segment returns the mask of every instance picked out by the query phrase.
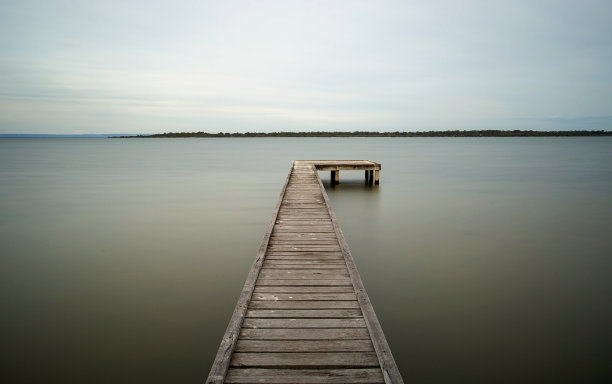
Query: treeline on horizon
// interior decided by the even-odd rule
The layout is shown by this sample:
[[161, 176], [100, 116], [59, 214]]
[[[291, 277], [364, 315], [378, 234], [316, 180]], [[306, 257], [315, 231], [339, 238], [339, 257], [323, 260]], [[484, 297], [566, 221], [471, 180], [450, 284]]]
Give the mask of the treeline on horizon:
[[342, 131], [284, 132], [259, 132], [227, 133], [221, 132], [217, 133], [199, 132], [173, 132], [145, 135], [117, 136], [111, 136], [117, 138], [190, 138], [194, 137], [207, 138], [215, 138], [232, 137], [236, 138], [267, 137], [552, 137], [556, 136], [560, 137], [579, 136], [612, 136], [612, 131], [606, 131], [602, 130], [596, 131], [577, 130], [569, 131], [549, 131], [517, 130], [465, 130], [461, 131], [457, 130], [449, 131], [425, 131], [403, 132], [398, 131], [392, 132], [362, 131]]

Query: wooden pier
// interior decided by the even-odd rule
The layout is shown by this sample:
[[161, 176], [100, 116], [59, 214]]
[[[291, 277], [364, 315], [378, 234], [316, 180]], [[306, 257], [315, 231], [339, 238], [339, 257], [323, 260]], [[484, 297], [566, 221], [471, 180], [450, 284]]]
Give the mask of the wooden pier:
[[380, 163], [362, 160], [353, 161], [343, 160], [337, 161], [295, 160], [282, 190], [276, 208], [220, 346], [206, 383], [403, 383], [402, 379], [364, 287], [317, 171], [332, 171], [332, 182], [339, 182], [339, 170], [364, 170], [367, 183], [379, 182]]

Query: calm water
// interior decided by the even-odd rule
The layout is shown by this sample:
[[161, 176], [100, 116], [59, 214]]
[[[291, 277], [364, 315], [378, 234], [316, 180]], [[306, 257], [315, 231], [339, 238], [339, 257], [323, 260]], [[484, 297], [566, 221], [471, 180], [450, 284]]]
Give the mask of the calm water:
[[591, 382], [599, 378], [611, 379], [612, 317], [612, 138], [596, 138], [284, 139], [0, 139], [0, 295], [4, 382], [95, 382], [200, 383], [206, 378], [217, 348], [273, 210], [292, 159], [370, 159], [383, 163], [380, 187], [364, 186], [362, 172], [341, 172], [341, 185], [332, 188], [326, 183], [332, 203], [405, 381], [423, 383], [470, 382]]

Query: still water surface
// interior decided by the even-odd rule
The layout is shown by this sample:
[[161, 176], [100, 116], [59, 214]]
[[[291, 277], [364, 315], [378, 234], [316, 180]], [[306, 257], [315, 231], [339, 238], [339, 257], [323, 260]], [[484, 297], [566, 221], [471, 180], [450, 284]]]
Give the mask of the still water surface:
[[4, 382], [97, 382], [197, 383], [204, 381], [293, 159], [369, 159], [383, 163], [379, 187], [365, 186], [362, 172], [341, 172], [341, 185], [329, 187], [329, 173], [322, 174], [328, 193], [381, 323], [406, 382], [431, 383], [462, 382], [583, 382], [612, 377], [609, 367], [612, 329], [612, 138], [247, 138], [237, 139], [0, 139], [0, 300]]

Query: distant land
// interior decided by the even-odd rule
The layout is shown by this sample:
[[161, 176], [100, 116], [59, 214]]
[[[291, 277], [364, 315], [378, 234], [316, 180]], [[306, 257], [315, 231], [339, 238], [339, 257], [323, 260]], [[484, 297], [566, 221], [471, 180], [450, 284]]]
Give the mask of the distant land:
[[324, 131], [304, 132], [272, 132], [266, 133], [260, 132], [228, 133], [220, 132], [216, 133], [202, 132], [173, 132], [154, 134], [129, 134], [125, 133], [115, 134], [23, 134], [16, 133], [10, 134], [0, 134], [0, 138], [226, 138], [279, 137], [564, 137], [587, 136], [612, 136], [612, 131], [599, 130], [595, 131], [580, 130], [568, 131], [496, 130], [449, 130], [447, 131], [425, 131], [399, 132], [356, 131], [348, 132], [340, 131], [328, 132]]
[[132, 135], [124, 133], [118, 134], [57, 134], [17, 134], [0, 134], [0, 138], [99, 138], [118, 137], [120, 136], [125, 137]]
[[402, 132], [398, 131], [392, 132], [361, 131], [345, 132], [327, 132], [323, 131], [309, 132], [276, 132], [264, 133], [258, 132], [230, 133], [218, 132], [220, 133], [197, 132], [163, 133], [159, 134], [141, 135], [110, 136], [108, 137], [128, 138], [221, 138], [225, 137], [236, 138], [261, 137], [560, 137], [583, 136], [612, 136], [612, 131], [585, 131], [581, 130], [569, 131], [531, 131], [514, 130], [510, 131], [502, 130], [480, 130], [442, 131]]

